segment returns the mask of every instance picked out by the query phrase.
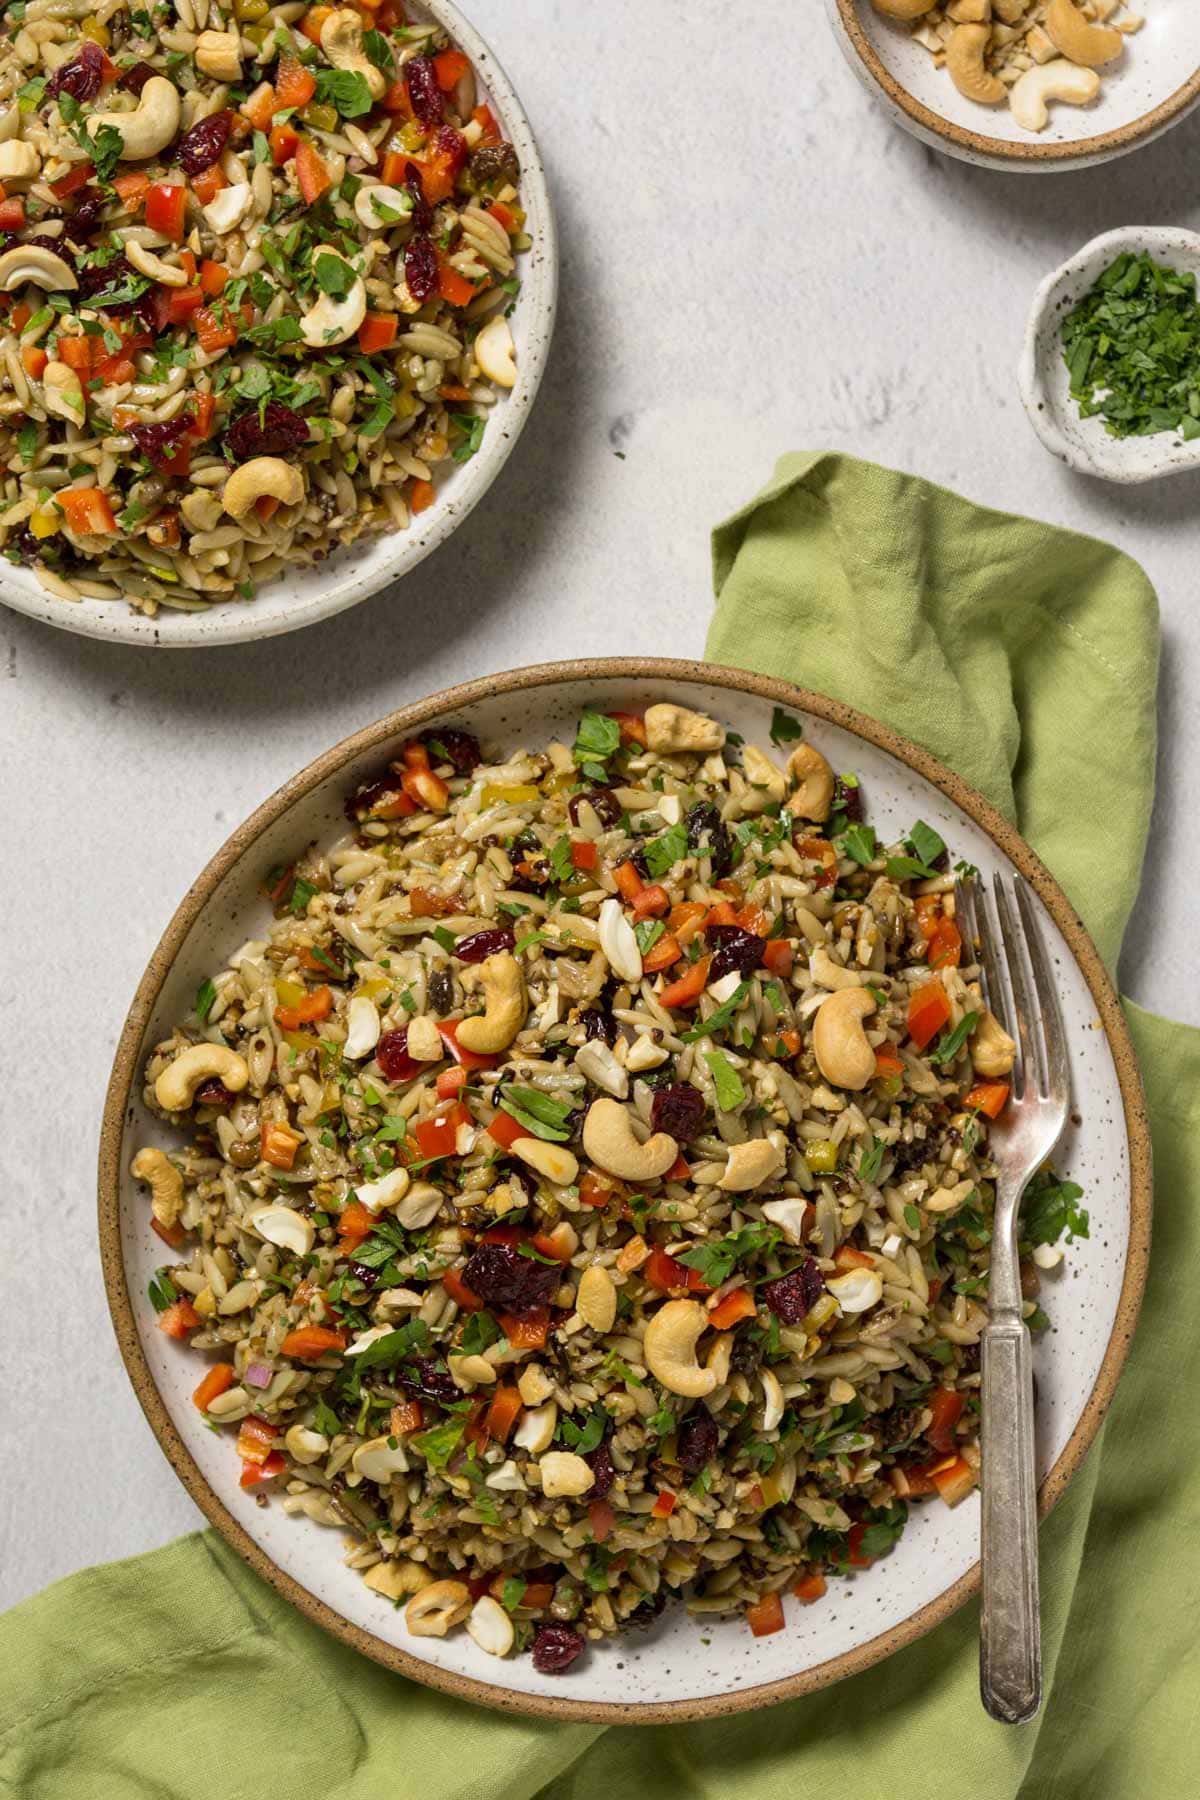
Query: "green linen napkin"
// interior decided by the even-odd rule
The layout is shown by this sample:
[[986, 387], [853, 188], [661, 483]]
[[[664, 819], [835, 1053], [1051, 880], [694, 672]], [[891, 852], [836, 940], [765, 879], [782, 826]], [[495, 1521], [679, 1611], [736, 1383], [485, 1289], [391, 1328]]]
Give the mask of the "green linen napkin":
[[[1129, 1008], [1154, 1124], [1158, 1201], [1155, 1251], [1141, 1328], [1102, 1437], [1041, 1535], [1048, 1702], [1036, 1724], [1013, 1731], [991, 1723], [977, 1702], [975, 1606], [872, 1672], [764, 1713], [652, 1731], [535, 1723], [446, 1700], [348, 1652], [286, 1606], [210, 1533], [197, 1533], [161, 1551], [73, 1576], [0, 1619], [0, 1790], [26, 1800], [275, 1800], [382, 1800], [419, 1791], [423, 1800], [612, 1800], [613, 1795], [778, 1800], [814, 1795], [883, 1800], [915, 1791], [928, 1800], [1169, 1800], [1195, 1792], [1198, 1579], [1193, 1545], [1200, 1518], [1200, 1413], [1190, 1399], [1200, 1373], [1200, 1321], [1185, 1284], [1200, 1255], [1200, 1196], [1191, 1153], [1200, 1125], [1200, 1034]], [[983, 509], [922, 481], [835, 455], [784, 458], [769, 489], [715, 535], [717, 605], [708, 656], [789, 678], [852, 702], [928, 746], [1016, 820], [1076, 902], [1111, 966], [1134, 899], [1152, 796], [1157, 633], [1154, 596], [1141, 570], [1115, 550], [1089, 539]]]

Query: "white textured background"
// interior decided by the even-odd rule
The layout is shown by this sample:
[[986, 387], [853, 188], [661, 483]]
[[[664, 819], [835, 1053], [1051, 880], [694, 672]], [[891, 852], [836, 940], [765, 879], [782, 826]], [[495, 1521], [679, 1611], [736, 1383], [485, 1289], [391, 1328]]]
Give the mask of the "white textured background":
[[841, 60], [816, 0], [658, 0], [467, 2], [472, 16], [512, 75], [540, 138], [557, 206], [563, 247], [559, 328], [543, 393], [511, 464], [454, 539], [398, 588], [323, 626], [251, 647], [159, 655], [96, 644], [0, 611], [0, 791], [8, 850], [0, 947], [0, 1289], [7, 1480], [0, 1487], [0, 1605], [84, 1564], [157, 1546], [200, 1519], [154, 1443], [124, 1377], [108, 1322], [94, 1245], [94, 1164], [98, 1117], [118, 1026], [152, 947], [191, 879], [241, 816], [319, 750], [406, 700], [470, 676], [534, 660], [592, 652], [701, 653], [710, 607], [708, 529], [764, 482], [779, 451], [831, 445], [919, 472], [985, 501], [1112, 538], [1144, 563], [1161, 596], [1164, 636], [1158, 807], [1143, 891], [1122, 969], [1125, 988], [1142, 1003], [1200, 1023], [1192, 801], [1200, 776], [1200, 626], [1195, 597], [1200, 473], [1129, 491], [1074, 477], [1042, 452], [1021, 412], [1013, 378], [1030, 292], [1044, 273], [1094, 233], [1126, 223], [1199, 224], [1200, 114], [1135, 157], [1076, 175], [1021, 177], [971, 169], [923, 149], [876, 113]]

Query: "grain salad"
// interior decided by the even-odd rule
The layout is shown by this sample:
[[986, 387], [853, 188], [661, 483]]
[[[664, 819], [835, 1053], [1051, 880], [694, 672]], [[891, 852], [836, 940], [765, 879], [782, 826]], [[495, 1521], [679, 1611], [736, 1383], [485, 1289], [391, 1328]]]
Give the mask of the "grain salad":
[[[528, 1651], [541, 1672], [566, 1671], [592, 1641], [652, 1620], [674, 1596], [705, 1620], [730, 1615], [764, 1636], [838, 1577], [886, 1555], [919, 1499], [955, 1506], [977, 1485], [979, 1369], [994, 1181], [987, 1132], [1007, 1104], [1014, 1047], [982, 1000], [974, 951], [956, 926], [956, 872], [938, 832], [919, 819], [894, 843], [877, 836], [853, 772], [838, 772], [780, 708], [760, 748], [703, 714], [664, 700], [639, 713], [585, 710], [574, 741], [500, 755], [457, 726], [420, 731], [347, 796], [348, 833], [263, 874], [272, 920], [204, 981], [192, 1012], [147, 1058], [144, 1100], [163, 1130], [133, 1158], [157, 1234], [172, 1248], [149, 1292], [163, 1332], [204, 1358], [193, 1400], [210, 1425], [229, 1429], [247, 1496], [348, 1535], [347, 1561], [419, 1638], [462, 1628], [497, 1657]], [[1061, 1260], [1060, 1237], [1087, 1233], [1079, 1189], [1045, 1170], [1028, 1193], [1021, 1234], [1027, 1318], [1039, 1327], [1038, 1274]]]
[[460, 49], [392, 0], [367, 10], [264, 0], [180, 0], [140, 7], [121, 0], [9, 0], [0, 69], [0, 550], [62, 600], [123, 599], [146, 614], [251, 598], [258, 585], [369, 533], [401, 529], [433, 503], [438, 473], [477, 454], [491, 407], [516, 382], [516, 347], [508, 318], [518, 286], [517, 253], [528, 245], [516, 157]]

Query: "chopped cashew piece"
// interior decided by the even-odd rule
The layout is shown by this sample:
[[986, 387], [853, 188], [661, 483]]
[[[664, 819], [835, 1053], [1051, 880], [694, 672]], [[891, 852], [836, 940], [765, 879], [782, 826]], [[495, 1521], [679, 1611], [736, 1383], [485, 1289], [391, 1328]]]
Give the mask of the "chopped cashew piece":
[[412, 1635], [444, 1637], [448, 1631], [464, 1621], [470, 1612], [472, 1603], [469, 1588], [463, 1583], [451, 1580], [438, 1580], [423, 1588], [409, 1601], [405, 1611], [405, 1622]]
[[375, 1592], [393, 1601], [398, 1601], [408, 1595], [412, 1595], [433, 1584], [434, 1578], [425, 1566], [407, 1559], [401, 1562], [385, 1561], [375, 1564], [365, 1572], [363, 1579], [366, 1585]]
[[726, 740], [726, 729], [711, 717], [672, 703], [658, 703], [648, 708], [643, 716], [648, 746], [651, 750], [665, 754], [682, 753], [705, 754], [722, 749]]
[[595, 1484], [594, 1472], [582, 1457], [572, 1452], [548, 1451], [542, 1455], [538, 1466], [541, 1474], [543, 1495], [550, 1498], [576, 1497], [585, 1493]]
[[760, 1370], [760, 1380], [764, 1397], [764, 1409], [761, 1428], [764, 1432], [772, 1431], [778, 1426], [783, 1414], [785, 1403], [783, 1392], [777, 1376], [768, 1367]]
[[522, 1368], [517, 1383], [522, 1399], [527, 1407], [538, 1407], [554, 1393], [554, 1384], [539, 1363], [529, 1363]]
[[199, 34], [193, 52], [195, 63], [203, 72], [222, 82], [238, 82], [242, 79], [240, 36], [236, 31], [203, 30]]
[[639, 1141], [633, 1130], [632, 1116], [617, 1100], [602, 1098], [594, 1101], [589, 1108], [583, 1127], [583, 1147], [588, 1158], [606, 1172], [629, 1182], [653, 1181], [664, 1175], [677, 1159], [679, 1153], [677, 1141], [667, 1133], [656, 1133], [643, 1143]]
[[285, 1446], [292, 1459], [302, 1465], [310, 1465], [322, 1459], [329, 1451], [330, 1441], [325, 1434], [298, 1424], [289, 1428], [285, 1435]]
[[[597, 1038], [586, 1042], [575, 1052], [575, 1065], [593, 1085], [599, 1087], [616, 1099], [623, 1100], [628, 1097], [629, 1088], [628, 1067], [633, 1066], [630, 1060], [623, 1066], [614, 1053], [602, 1040]], [[641, 1064], [645, 1067], [654, 1065]]]
[[86, 414], [86, 404], [80, 379], [76, 371], [61, 361], [53, 360], [47, 363], [42, 375], [45, 406], [48, 413], [76, 425], [82, 425]]
[[514, 341], [507, 319], [501, 314], [497, 314], [484, 326], [475, 339], [474, 352], [481, 373], [502, 388], [511, 389], [515, 386], [517, 378]]
[[464, 1019], [457, 1028], [457, 1041], [464, 1048], [476, 1054], [492, 1054], [507, 1048], [517, 1036], [524, 1024], [528, 1009], [528, 1004], [523, 973], [519, 962], [510, 952], [502, 951], [486, 959], [479, 967], [479, 977], [485, 1000], [485, 1013]]
[[689, 1398], [704, 1398], [718, 1386], [716, 1370], [701, 1368], [696, 1359], [696, 1344], [708, 1325], [708, 1314], [701, 1304], [693, 1300], [676, 1299], [665, 1302], [650, 1318], [643, 1338], [643, 1352], [648, 1371], [671, 1392]]
[[591, 1264], [583, 1271], [576, 1294], [576, 1310], [592, 1330], [602, 1334], [611, 1330], [616, 1317], [617, 1301], [617, 1290], [607, 1269], [600, 1264]]
[[1100, 79], [1094, 70], [1078, 67], [1061, 59], [1031, 68], [1022, 75], [1009, 91], [1009, 103], [1013, 116], [1023, 128], [1033, 131], [1042, 131], [1050, 120], [1047, 101], [1054, 99], [1080, 106], [1087, 104], [1100, 92]]
[[811, 744], [803, 742], [788, 756], [787, 771], [794, 790], [788, 803], [791, 813], [821, 824], [828, 819], [831, 808], [835, 782], [832, 768], [825, 757]]
[[16, 139], [0, 143], [0, 181], [7, 183], [33, 179], [40, 171], [41, 159], [35, 146]]
[[409, 1187], [410, 1177], [404, 1168], [395, 1168], [380, 1177], [377, 1181], [359, 1185], [355, 1190], [355, 1194], [360, 1203], [371, 1213], [376, 1214], [398, 1204], [405, 1196]]
[[184, 268], [168, 263], [132, 238], [125, 242], [125, 254], [130, 264], [141, 274], [153, 281], [169, 287], [182, 287], [188, 284], [188, 276]]
[[389, 1436], [379, 1436], [359, 1446], [352, 1456], [352, 1466], [355, 1472], [375, 1483], [386, 1486], [395, 1474], [407, 1473], [410, 1465], [402, 1443], [397, 1439], [393, 1447], [389, 1447]]
[[211, 230], [218, 236], [225, 236], [242, 223], [253, 202], [253, 191], [250, 185], [244, 182], [235, 182], [223, 189], [202, 209], [204, 217]]
[[409, 1191], [396, 1210], [396, 1219], [406, 1230], [419, 1230], [431, 1223], [441, 1209], [445, 1197], [441, 1190], [430, 1182], [418, 1181], [412, 1185]]
[[639, 982], [643, 974], [642, 958], [633, 929], [625, 915], [619, 901], [610, 897], [601, 903], [599, 918], [600, 947], [615, 974], [628, 983]]
[[407, 1054], [415, 1060], [425, 1062], [441, 1061], [445, 1054], [445, 1047], [437, 1028], [436, 1020], [428, 1015], [415, 1015], [409, 1022], [407, 1029]]
[[154, 1218], [165, 1227], [170, 1228], [177, 1222], [183, 1206], [183, 1177], [162, 1150], [148, 1146], [140, 1150], [132, 1161], [131, 1172], [135, 1179], [146, 1182], [151, 1188], [151, 1208]]
[[569, 1186], [574, 1183], [578, 1174], [578, 1160], [572, 1152], [563, 1145], [528, 1136], [516, 1139], [511, 1147], [512, 1153], [554, 1185]]
[[863, 1020], [877, 1009], [874, 996], [864, 988], [856, 987], [834, 992], [820, 1007], [814, 1017], [812, 1032], [813, 1053], [822, 1074], [833, 1086], [858, 1091], [865, 1088], [875, 1073], [875, 1054], [863, 1027]]
[[344, 1056], [352, 1060], [360, 1060], [374, 1050], [379, 1040], [381, 1029], [380, 1016], [373, 1000], [368, 995], [358, 994], [350, 1000], [347, 1010], [347, 1034], [343, 1049]]
[[742, 772], [747, 786], [740, 796], [743, 813], [751, 814], [760, 813], [772, 805], [783, 802], [787, 794], [787, 781], [782, 771], [756, 746], [748, 743], [742, 747]]
[[88, 116], [83, 129], [94, 140], [104, 126], [114, 129], [122, 139], [122, 160], [147, 160], [166, 148], [178, 131], [181, 115], [181, 100], [179, 91], [171, 80], [157, 74], [151, 76], [142, 87], [137, 106], [130, 110], [94, 112]]
[[778, 1145], [766, 1138], [759, 1138], [731, 1146], [725, 1170], [717, 1185], [723, 1190], [733, 1192], [744, 1192], [754, 1190], [783, 1171], [786, 1159]]
[[504, 1657], [512, 1650], [515, 1640], [515, 1632], [512, 1620], [504, 1607], [492, 1596], [485, 1594], [476, 1601], [466, 1622], [467, 1633], [480, 1649], [493, 1656]]
[[766, 1202], [762, 1208], [764, 1216], [782, 1231], [785, 1241], [794, 1246], [799, 1246], [803, 1243], [804, 1223], [810, 1205], [801, 1196], [794, 1196]]
[[286, 1205], [266, 1204], [252, 1208], [245, 1216], [246, 1225], [267, 1242], [300, 1256], [307, 1255], [312, 1249], [316, 1231], [310, 1220]]
[[78, 289], [78, 280], [72, 268], [56, 253], [43, 246], [20, 244], [0, 255], [0, 290], [14, 293], [28, 284], [33, 284], [48, 292], [73, 291]]
[[841, 1275], [828, 1278], [826, 1282], [827, 1289], [837, 1300], [843, 1314], [856, 1314], [867, 1310], [878, 1302], [882, 1296], [883, 1286], [882, 1280], [876, 1269], [854, 1268]]
[[223, 1045], [201, 1043], [182, 1050], [158, 1077], [155, 1084], [155, 1097], [159, 1106], [166, 1112], [183, 1111], [192, 1104], [194, 1093], [201, 1083], [211, 1078], [219, 1080], [228, 1092], [236, 1094], [247, 1086], [249, 1079], [249, 1067], [240, 1055]]
[[274, 498], [284, 505], [295, 505], [303, 500], [305, 493], [305, 479], [301, 470], [276, 457], [262, 456], [245, 462], [231, 473], [224, 485], [222, 503], [226, 512], [237, 520], [243, 518], [260, 498]]
[[358, 221], [371, 231], [383, 230], [412, 214], [413, 198], [408, 192], [380, 183], [361, 187], [355, 198], [354, 209]]
[[[524, 1414], [514, 1435], [513, 1444], [535, 1456], [539, 1456], [549, 1449], [554, 1437], [558, 1415], [558, 1406], [552, 1399], [530, 1407]], [[518, 1385], [524, 1398], [523, 1380]]]

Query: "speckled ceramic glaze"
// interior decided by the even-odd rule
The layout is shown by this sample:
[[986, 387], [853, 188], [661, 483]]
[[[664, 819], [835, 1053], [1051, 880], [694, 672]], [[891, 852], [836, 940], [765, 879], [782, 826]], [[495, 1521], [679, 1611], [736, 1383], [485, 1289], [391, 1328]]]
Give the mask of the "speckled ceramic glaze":
[[1098, 236], [1044, 280], [1036, 292], [1027, 325], [1019, 372], [1021, 399], [1031, 423], [1048, 450], [1077, 471], [1127, 485], [1139, 483], [1200, 467], [1200, 438], [1187, 443], [1175, 432], [1160, 432], [1148, 437], [1113, 438], [1100, 417], [1083, 419], [1071, 395], [1061, 340], [1061, 323], [1109, 265], [1125, 251], [1147, 251], [1159, 263], [1200, 275], [1200, 235], [1177, 227], [1124, 227]]
[[264, 869], [292, 858], [307, 842], [344, 831], [343, 794], [416, 726], [460, 722], [503, 751], [571, 737], [582, 704], [636, 710], [664, 698], [708, 711], [765, 748], [775, 703], [801, 714], [808, 737], [841, 769], [859, 772], [872, 821], [883, 839], [896, 838], [920, 816], [983, 872], [1019, 866], [1032, 884], [1063, 1003], [1071, 1055], [1076, 1118], [1057, 1160], [1086, 1190], [1093, 1236], [1077, 1245], [1043, 1297], [1054, 1327], [1037, 1347], [1039, 1465], [1043, 1508], [1061, 1494], [1103, 1416], [1131, 1336], [1144, 1279], [1149, 1227], [1149, 1152], [1137, 1074], [1119, 1005], [1084, 929], [1033, 853], [979, 796], [924, 753], [847, 707], [766, 678], [686, 662], [606, 662], [555, 665], [482, 680], [406, 709], [328, 752], [279, 792], [237, 831], [193, 886], [169, 927], [141, 983], [120, 1041], [102, 1131], [99, 1193], [102, 1254], [113, 1317], [130, 1375], [165, 1453], [208, 1518], [271, 1584], [316, 1621], [391, 1668], [476, 1701], [544, 1715], [652, 1722], [759, 1706], [857, 1671], [927, 1631], [975, 1590], [980, 1512], [976, 1495], [951, 1512], [939, 1502], [921, 1505], [895, 1553], [848, 1581], [834, 1580], [815, 1606], [789, 1602], [786, 1630], [756, 1641], [741, 1620], [694, 1622], [680, 1606], [670, 1607], [651, 1632], [592, 1648], [568, 1678], [539, 1676], [528, 1657], [497, 1662], [460, 1633], [443, 1641], [409, 1637], [401, 1614], [342, 1566], [339, 1536], [240, 1492], [232, 1438], [206, 1430], [190, 1400], [199, 1363], [158, 1331], [145, 1289], [165, 1250], [150, 1230], [147, 1200], [127, 1173], [134, 1151], [147, 1141], [169, 1141], [141, 1105], [141, 1071], [147, 1051], [189, 1009], [197, 987], [242, 941], [270, 923], [259, 889]]
[[1146, 18], [1143, 28], [1131, 37], [1123, 59], [1100, 71], [1102, 87], [1096, 102], [1083, 108], [1051, 102], [1049, 123], [1041, 133], [1031, 133], [1018, 126], [1007, 105], [983, 106], [961, 96], [949, 76], [911, 36], [907, 25], [882, 16], [868, 0], [825, 0], [836, 36], [855, 73], [898, 123], [928, 145], [975, 164], [1033, 173], [1088, 166], [1126, 153], [1162, 134], [1200, 102], [1200, 9], [1190, 0], [1141, 0], [1132, 9]]
[[468, 463], [437, 472], [435, 502], [403, 531], [365, 537], [314, 566], [286, 570], [249, 601], [224, 600], [203, 613], [162, 610], [154, 619], [132, 609], [125, 600], [66, 602], [46, 592], [31, 573], [0, 559], [0, 603], [49, 624], [92, 637], [159, 648], [179, 648], [241, 642], [283, 634], [331, 616], [365, 600], [412, 570], [452, 534], [492, 484], [515, 446], [537, 394], [550, 349], [556, 310], [557, 250], [554, 220], [541, 159], [529, 121], [504, 71], [485, 42], [449, 0], [425, 0], [409, 13], [436, 19], [470, 58], [482, 92], [516, 150], [521, 168], [521, 194], [533, 247], [517, 258], [521, 287], [511, 319], [518, 371], [517, 385], [492, 408], [479, 452]]

